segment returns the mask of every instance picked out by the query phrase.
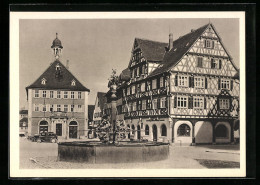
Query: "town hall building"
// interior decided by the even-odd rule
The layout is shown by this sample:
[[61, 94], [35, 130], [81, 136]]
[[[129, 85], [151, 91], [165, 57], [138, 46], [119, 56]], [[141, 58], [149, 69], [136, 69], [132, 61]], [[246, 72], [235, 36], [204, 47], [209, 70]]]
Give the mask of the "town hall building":
[[66, 66], [60, 61], [63, 47], [56, 33], [56, 38], [53, 42], [51, 47], [54, 55], [54, 60], [44, 72], [30, 85], [26, 87], [28, 106], [28, 135], [31, 136], [44, 132], [52, 132], [57, 133], [58, 137], [67, 139], [72, 138], [81, 138], [87, 136], [88, 122], [88, 98], [90, 90], [82, 85], [79, 81], [68, 69], [68, 60]]
[[[131, 58], [128, 66], [120, 76], [123, 85], [118, 87], [118, 94], [122, 94], [121, 101], [120, 113], [124, 115], [124, 121], [131, 130], [129, 137], [132, 137], [137, 140], [145, 140], [167, 142], [172, 142], [178, 144], [232, 143], [234, 140], [234, 122], [239, 116], [239, 81], [236, 77], [239, 71], [232, 58], [225, 47], [221, 38], [213, 24], [209, 23], [197, 29], [193, 29], [188, 33], [173, 41], [173, 34], [169, 34], [169, 43], [158, 42], [150, 40], [135, 38], [131, 54]], [[128, 77], [124, 74], [129, 74]]]

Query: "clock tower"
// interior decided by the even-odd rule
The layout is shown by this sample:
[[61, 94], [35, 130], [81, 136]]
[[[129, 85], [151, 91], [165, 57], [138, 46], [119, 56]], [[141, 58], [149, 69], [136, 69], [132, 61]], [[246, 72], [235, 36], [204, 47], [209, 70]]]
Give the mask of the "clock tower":
[[63, 47], [60, 40], [58, 38], [58, 33], [56, 33], [56, 37], [53, 41], [51, 48], [52, 48], [55, 59], [58, 60], [61, 56]]

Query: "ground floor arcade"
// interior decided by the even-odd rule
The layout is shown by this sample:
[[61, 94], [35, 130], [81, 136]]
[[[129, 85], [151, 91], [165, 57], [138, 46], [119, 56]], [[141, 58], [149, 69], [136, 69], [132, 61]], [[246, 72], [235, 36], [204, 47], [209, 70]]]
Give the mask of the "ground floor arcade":
[[188, 119], [180, 118], [182, 119], [170, 118], [163, 118], [149, 119], [143, 118], [145, 119], [133, 119], [125, 120], [126, 125], [130, 128], [130, 132], [128, 135], [128, 139], [139, 140], [143, 140], [163, 142], [171, 142], [180, 145], [203, 144], [226, 143], [230, 143], [234, 142], [234, 120], [230, 119]]

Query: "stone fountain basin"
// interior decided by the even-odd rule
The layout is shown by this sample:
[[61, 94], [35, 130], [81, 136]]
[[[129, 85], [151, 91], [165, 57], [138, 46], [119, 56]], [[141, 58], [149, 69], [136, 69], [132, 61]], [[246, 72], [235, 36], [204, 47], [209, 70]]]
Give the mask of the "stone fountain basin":
[[58, 144], [58, 160], [61, 161], [82, 162], [91, 163], [123, 163], [142, 162], [157, 161], [167, 159], [169, 155], [169, 143], [152, 143], [124, 142], [115, 145], [111, 144], [105, 144], [98, 142], [62, 142]]

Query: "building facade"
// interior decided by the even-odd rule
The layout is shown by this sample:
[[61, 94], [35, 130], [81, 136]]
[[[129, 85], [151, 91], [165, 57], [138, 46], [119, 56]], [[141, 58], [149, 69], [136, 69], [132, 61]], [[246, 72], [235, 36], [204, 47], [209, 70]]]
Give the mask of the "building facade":
[[19, 127], [19, 135], [22, 136], [27, 136], [28, 132], [28, 110], [23, 109], [19, 111], [20, 115], [19, 113], [20, 116]]
[[133, 45], [131, 58], [127, 69], [130, 73], [129, 78], [124, 80], [123, 85], [117, 89], [122, 93], [122, 112], [125, 122], [132, 130], [131, 134], [134, 139], [140, 140], [144, 139], [165, 142], [172, 142], [178, 144], [225, 143], [229, 143], [234, 141], [234, 121], [239, 117], [239, 79], [235, 78], [238, 70], [233, 61], [231, 56], [225, 48], [221, 38], [213, 24], [210, 23], [199, 28], [173, 41], [173, 34], [169, 34], [169, 43], [164, 43], [141, 39], [136, 38]]
[[63, 47], [60, 40], [56, 37], [51, 46], [55, 59], [39, 78], [33, 83], [26, 88], [28, 104], [28, 135], [30, 136], [44, 132], [55, 132], [59, 137], [67, 139], [68, 138], [81, 138], [86, 136], [88, 127], [88, 97], [90, 90], [83, 86], [69, 70], [68, 65], [65, 67], [60, 60]]

